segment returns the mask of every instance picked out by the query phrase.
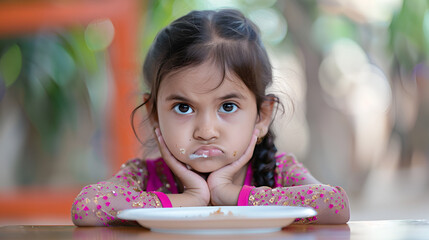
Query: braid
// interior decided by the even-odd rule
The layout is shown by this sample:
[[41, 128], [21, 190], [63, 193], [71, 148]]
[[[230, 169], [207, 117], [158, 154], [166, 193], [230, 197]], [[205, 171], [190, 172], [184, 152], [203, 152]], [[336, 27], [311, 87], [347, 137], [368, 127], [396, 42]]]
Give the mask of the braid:
[[261, 143], [256, 145], [253, 155], [252, 160], [253, 179], [256, 186], [266, 186], [273, 187], [275, 182], [274, 181], [274, 170], [276, 165], [276, 161], [275, 156], [277, 149], [274, 143], [275, 136], [270, 129], [267, 134]]

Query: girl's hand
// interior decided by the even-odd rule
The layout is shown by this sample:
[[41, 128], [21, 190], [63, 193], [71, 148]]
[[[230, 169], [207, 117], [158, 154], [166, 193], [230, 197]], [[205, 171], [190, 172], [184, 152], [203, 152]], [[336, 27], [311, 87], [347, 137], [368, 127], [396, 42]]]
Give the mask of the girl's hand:
[[256, 129], [254, 132], [251, 140], [248, 147], [243, 155], [236, 161], [226, 166], [211, 173], [208, 178], [207, 181], [210, 192], [211, 201], [212, 205], [236, 205], [237, 203], [239, 193], [241, 190], [242, 186], [233, 184], [233, 178], [236, 173], [249, 162], [253, 154], [257, 140], [257, 137], [260, 131]]
[[160, 131], [159, 128], [155, 128], [155, 133], [157, 137], [158, 145], [161, 153], [166, 163], [172, 171], [178, 178], [184, 186], [184, 192], [181, 194], [167, 194], [173, 206], [173, 207], [196, 206], [207, 206], [210, 200], [210, 192], [206, 181], [200, 176], [196, 173], [187, 169], [185, 165], [175, 158], [169, 150], [165, 143]]

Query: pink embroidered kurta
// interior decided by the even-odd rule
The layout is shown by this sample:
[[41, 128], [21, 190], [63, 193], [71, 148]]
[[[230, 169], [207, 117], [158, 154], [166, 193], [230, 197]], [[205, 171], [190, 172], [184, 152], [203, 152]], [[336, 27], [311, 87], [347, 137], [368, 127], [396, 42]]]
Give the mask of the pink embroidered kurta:
[[[137, 159], [131, 160], [122, 166], [121, 170], [109, 180], [86, 186], [82, 190], [74, 201], [71, 211], [74, 224], [80, 226], [101, 226], [135, 224], [134, 222], [122, 220], [116, 217], [118, 211], [131, 208], [149, 208], [172, 207], [171, 203], [166, 194], [171, 193], [178, 193], [178, 185], [172, 173], [162, 158], [154, 160], [141, 160]], [[297, 219], [296, 222], [303, 223], [332, 223], [337, 224], [346, 223], [349, 219], [349, 205], [347, 196], [343, 188], [320, 184], [301, 163], [297, 162], [292, 155], [282, 154], [276, 157], [275, 180], [275, 187], [253, 187], [252, 172], [249, 165], [243, 188], [240, 192], [237, 204], [238, 206], [255, 205], [279, 205], [312, 207], [318, 212], [318, 216], [302, 219]]]

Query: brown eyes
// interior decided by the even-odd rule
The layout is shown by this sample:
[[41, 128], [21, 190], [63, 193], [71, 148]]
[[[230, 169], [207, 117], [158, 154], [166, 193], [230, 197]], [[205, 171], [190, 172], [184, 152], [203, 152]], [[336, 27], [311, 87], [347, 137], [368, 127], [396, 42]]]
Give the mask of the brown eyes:
[[[188, 104], [182, 103], [178, 103], [180, 104], [176, 104], [173, 109], [174, 109], [175, 112], [182, 115], [189, 114], [193, 113], [194, 111]], [[231, 102], [227, 102], [222, 104], [218, 111], [224, 113], [231, 113], [235, 112], [238, 108], [236, 104]]]
[[238, 108], [236, 104], [228, 102], [229, 103], [226, 103], [222, 104], [221, 108], [219, 110], [220, 112], [229, 113], [235, 112]]
[[192, 108], [187, 104], [179, 103], [174, 106], [174, 109], [177, 113], [182, 114], [189, 114], [193, 112]]

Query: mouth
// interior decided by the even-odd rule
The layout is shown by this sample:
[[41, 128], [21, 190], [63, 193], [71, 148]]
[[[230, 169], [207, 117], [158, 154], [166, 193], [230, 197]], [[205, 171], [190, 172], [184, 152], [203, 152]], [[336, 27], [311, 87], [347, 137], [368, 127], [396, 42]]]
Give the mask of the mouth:
[[206, 158], [219, 156], [223, 154], [223, 152], [221, 149], [214, 147], [209, 147], [211, 148], [206, 147], [202, 147], [198, 149], [193, 153], [189, 155], [190, 160], [191, 159], [202, 158]]

